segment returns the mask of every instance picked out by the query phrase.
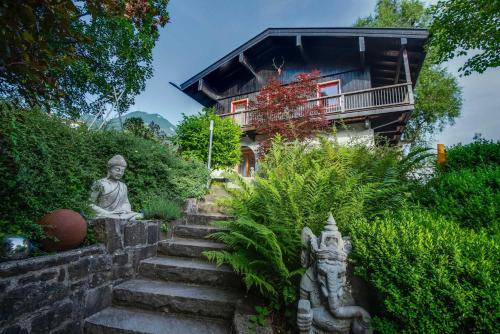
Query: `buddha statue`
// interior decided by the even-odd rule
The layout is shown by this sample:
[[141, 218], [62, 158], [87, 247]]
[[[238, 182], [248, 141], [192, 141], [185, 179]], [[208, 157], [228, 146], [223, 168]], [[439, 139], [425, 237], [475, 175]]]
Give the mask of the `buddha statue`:
[[94, 182], [91, 192], [91, 207], [96, 213], [96, 218], [109, 218], [130, 220], [143, 218], [143, 214], [132, 211], [128, 196], [127, 186], [119, 180], [123, 177], [127, 165], [125, 159], [120, 155], [114, 155], [107, 163], [108, 172], [106, 177]]
[[330, 213], [328, 221], [319, 238], [315, 236], [309, 228], [305, 227], [302, 232], [302, 247], [301, 262], [306, 271], [302, 277], [300, 285], [300, 297], [297, 315], [297, 323], [301, 334], [372, 334], [370, 314], [361, 307], [355, 305], [346, 281], [347, 263], [347, 257], [351, 249], [350, 240], [342, 237]]

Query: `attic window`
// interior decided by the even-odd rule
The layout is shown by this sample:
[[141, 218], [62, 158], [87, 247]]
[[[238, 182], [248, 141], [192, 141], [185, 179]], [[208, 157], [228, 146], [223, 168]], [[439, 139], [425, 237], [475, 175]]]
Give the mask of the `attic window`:
[[231, 113], [236, 115], [233, 115], [234, 122], [240, 125], [245, 125], [244, 121], [246, 117], [246, 113], [243, 112], [247, 110], [247, 109], [249, 101], [247, 97], [246, 99], [242, 99], [234, 101], [231, 102]]

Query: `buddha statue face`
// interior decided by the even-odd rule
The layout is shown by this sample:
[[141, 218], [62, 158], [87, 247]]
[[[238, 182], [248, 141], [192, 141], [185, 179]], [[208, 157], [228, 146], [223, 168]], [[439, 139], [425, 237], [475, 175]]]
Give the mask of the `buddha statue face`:
[[108, 177], [115, 180], [120, 180], [123, 176], [125, 171], [125, 167], [124, 166], [120, 166], [116, 165], [118, 166], [111, 166], [108, 170]]
[[125, 159], [120, 155], [115, 155], [115, 156], [111, 158], [108, 162], [108, 178], [112, 179], [113, 180], [120, 180], [123, 176], [127, 165]]

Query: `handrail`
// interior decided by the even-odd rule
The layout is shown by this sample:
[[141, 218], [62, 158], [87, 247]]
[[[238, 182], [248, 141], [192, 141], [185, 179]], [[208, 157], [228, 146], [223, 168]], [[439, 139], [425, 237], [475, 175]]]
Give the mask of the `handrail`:
[[[325, 109], [326, 114], [340, 113], [379, 107], [385, 107], [403, 105], [413, 105], [413, 91], [410, 83], [404, 83], [349, 92], [328, 96], [308, 99], [304, 104], [304, 108], [312, 104], [321, 104], [321, 107]], [[233, 117], [240, 126], [246, 126], [250, 125], [249, 119], [249, 115], [257, 109], [249, 109], [247, 110], [238, 112], [221, 114], [220, 117]], [[292, 112], [293, 118], [300, 117], [300, 107], [296, 112]]]

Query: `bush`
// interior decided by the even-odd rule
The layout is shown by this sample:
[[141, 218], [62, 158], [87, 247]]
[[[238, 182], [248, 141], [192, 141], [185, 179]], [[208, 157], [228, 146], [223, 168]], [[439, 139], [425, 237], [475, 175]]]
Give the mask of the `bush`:
[[202, 112], [196, 115], [190, 116], [183, 115], [183, 120], [176, 130], [175, 142], [179, 145], [181, 153], [184, 157], [196, 158], [206, 164], [207, 160], [209, 141], [209, 126], [210, 120], [214, 121], [211, 167], [214, 169], [229, 167], [231, 168], [240, 162], [240, 146], [241, 128], [230, 117], [222, 118], [214, 114], [214, 110], [205, 108]]
[[171, 221], [180, 218], [181, 214], [181, 211], [178, 205], [174, 202], [170, 200], [160, 197], [154, 197], [145, 203], [144, 208], [144, 214], [146, 219], [160, 219], [166, 221]]
[[500, 166], [490, 166], [473, 169], [454, 170], [444, 173], [438, 173], [425, 187], [424, 192], [420, 195], [422, 203], [432, 210], [450, 219], [455, 221], [463, 227], [471, 228], [477, 230], [485, 227], [494, 233], [500, 232], [500, 211], [499, 207], [500, 199]]
[[[363, 145], [353, 145], [349, 147], [342, 147], [326, 140], [320, 140], [320, 147], [299, 143], [285, 144], [278, 137], [261, 163], [254, 182], [248, 184], [240, 182], [241, 189], [234, 191], [231, 204], [232, 214], [243, 219], [235, 223], [225, 225], [230, 231], [226, 234], [218, 234], [214, 236], [234, 247], [232, 252], [212, 252], [207, 255], [221, 263], [228, 263], [237, 271], [242, 272], [247, 287], [258, 286], [269, 300], [280, 306], [288, 305], [294, 302], [299, 277], [294, 275], [300, 268], [300, 234], [303, 227], [308, 226], [316, 233], [320, 232], [326, 222], [329, 211], [333, 213], [340, 227], [355, 219], [378, 216], [389, 210], [399, 209], [405, 203], [409, 185], [406, 176], [409, 170], [419, 159], [420, 155], [414, 154], [404, 159], [397, 150], [385, 147], [367, 147]], [[270, 268], [271, 263], [284, 263], [285, 270]], [[266, 244], [262, 238], [268, 238]]]
[[199, 197], [204, 195], [208, 174], [205, 167], [196, 161], [180, 159], [171, 148], [153, 141], [139, 138], [131, 134], [112, 131], [93, 132], [83, 127], [74, 129], [65, 124], [61, 119], [36, 110], [17, 110], [0, 103], [0, 195], [2, 206], [0, 221], [4, 221], [1, 233], [21, 232], [35, 241], [43, 236], [37, 222], [45, 214], [58, 208], [67, 208], [82, 212], [89, 213], [89, 193], [92, 182], [106, 175], [106, 161], [116, 154], [123, 154], [129, 164], [124, 178], [129, 190], [129, 197], [133, 210], [141, 212], [147, 199], [156, 196], [165, 196], [169, 199], [181, 201], [188, 197]]
[[447, 171], [455, 171], [463, 169], [472, 169], [485, 166], [500, 166], [500, 141], [495, 142], [486, 140], [479, 137], [475, 137], [473, 142], [466, 145], [458, 144], [451, 147], [446, 151], [447, 161], [444, 170]]
[[498, 241], [494, 241], [485, 234], [461, 229], [457, 224], [421, 210], [410, 210], [369, 221], [362, 219], [356, 220], [345, 226], [345, 230], [352, 238], [354, 247], [351, 258], [354, 262], [356, 273], [370, 282], [376, 290], [381, 301], [377, 308], [378, 312], [374, 322], [376, 330], [381, 333], [495, 333], [498, 328], [498, 312], [500, 305], [500, 249]]

